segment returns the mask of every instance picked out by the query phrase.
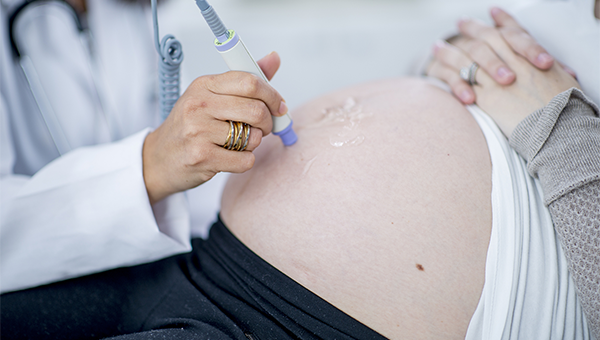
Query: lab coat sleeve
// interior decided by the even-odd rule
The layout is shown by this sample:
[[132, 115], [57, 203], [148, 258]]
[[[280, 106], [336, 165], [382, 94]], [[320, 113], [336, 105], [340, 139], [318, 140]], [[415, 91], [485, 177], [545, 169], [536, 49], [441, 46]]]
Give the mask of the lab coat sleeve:
[[11, 170], [14, 159], [10, 136], [9, 119], [3, 99], [0, 104], [2, 175], [0, 182], [1, 199], [0, 260], [0, 291], [5, 292], [22, 289], [123, 266], [128, 266], [152, 261], [190, 250], [188, 205], [183, 193], [173, 195], [153, 206], [149, 203], [142, 172], [142, 146], [148, 130], [142, 131], [119, 142], [77, 149], [53, 161], [31, 177], [13, 174]]

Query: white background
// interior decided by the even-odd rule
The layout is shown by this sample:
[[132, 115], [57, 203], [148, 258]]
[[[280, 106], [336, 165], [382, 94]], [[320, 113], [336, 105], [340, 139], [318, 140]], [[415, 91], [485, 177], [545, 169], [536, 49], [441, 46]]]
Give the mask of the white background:
[[[489, 8], [494, 5], [509, 9], [523, 0], [286, 0], [207, 0], [215, 9], [227, 27], [237, 31], [254, 57], [258, 59], [272, 51], [277, 51], [282, 59], [282, 65], [272, 84], [284, 97], [291, 109], [309, 100], [333, 90], [370, 80], [410, 74], [415, 64], [426, 55], [435, 41], [453, 32], [459, 19], [464, 16], [475, 17], [489, 22]], [[159, 7], [160, 33], [161, 37], [168, 33], [174, 34], [183, 44], [184, 58], [182, 69], [182, 91], [195, 78], [202, 75], [226, 72], [227, 67], [212, 44], [214, 38], [193, 0], [172, 0]]]

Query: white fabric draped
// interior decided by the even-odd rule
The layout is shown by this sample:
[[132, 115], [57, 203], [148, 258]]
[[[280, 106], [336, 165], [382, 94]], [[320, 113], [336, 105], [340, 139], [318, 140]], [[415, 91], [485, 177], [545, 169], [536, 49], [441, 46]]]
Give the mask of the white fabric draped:
[[528, 175], [525, 161], [509, 146], [508, 142], [491, 118], [475, 105], [469, 105], [468, 109], [479, 124], [488, 144], [492, 165], [492, 208], [493, 218], [492, 231], [486, 261], [485, 282], [481, 298], [469, 326], [466, 339], [508, 340], [513, 339], [590, 339], [589, 330], [570, 275], [568, 271], [566, 260], [555, 233], [550, 215], [544, 204], [539, 182]]

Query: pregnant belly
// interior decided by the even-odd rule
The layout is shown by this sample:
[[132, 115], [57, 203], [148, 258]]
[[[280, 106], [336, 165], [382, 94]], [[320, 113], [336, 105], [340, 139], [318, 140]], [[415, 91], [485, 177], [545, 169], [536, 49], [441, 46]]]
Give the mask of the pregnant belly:
[[238, 238], [261, 257], [297, 282], [361, 322], [389, 338], [434, 339], [463, 338], [480, 296], [484, 280], [485, 258], [491, 230], [491, 165], [485, 140], [477, 124], [463, 106], [450, 95], [420, 79], [405, 78], [381, 81], [357, 86], [323, 96], [292, 112], [299, 141], [293, 147], [283, 147], [277, 138], [266, 137], [257, 152], [255, 167], [245, 174], [232, 176], [223, 195], [221, 214], [224, 222]]

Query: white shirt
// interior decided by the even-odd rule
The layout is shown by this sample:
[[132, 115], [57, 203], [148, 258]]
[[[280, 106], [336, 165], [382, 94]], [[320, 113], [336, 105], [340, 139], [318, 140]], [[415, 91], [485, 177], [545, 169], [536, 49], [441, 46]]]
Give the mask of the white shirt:
[[[93, 57], [75, 26], [75, 22], [63, 4], [53, 2], [29, 7], [15, 25], [15, 32], [22, 54], [29, 56], [28, 67], [35, 69], [36, 76], [29, 79], [33, 86], [38, 82], [42, 84], [43, 94], [37, 93], [39, 103], [50, 107], [54, 115], [43, 117], [29, 89], [28, 82], [11, 50], [7, 31], [8, 16], [19, 0], [2, 0], [0, 33], [1, 55], [0, 140], [1, 174], [0, 189], [0, 291], [6, 292], [118, 267], [139, 264], [190, 250], [190, 227], [194, 226], [194, 235], [205, 235], [210, 222], [215, 218], [225, 177], [221, 177], [191, 193], [195, 208], [192, 217], [184, 193], [171, 196], [151, 207], [149, 203], [142, 172], [142, 148], [145, 137], [160, 122], [156, 103], [157, 81], [157, 62], [148, 7], [141, 11], [140, 6], [105, 0], [88, 0], [89, 26], [93, 36]], [[61, 156], [45, 121], [60, 123], [59, 137], [73, 150]]]

